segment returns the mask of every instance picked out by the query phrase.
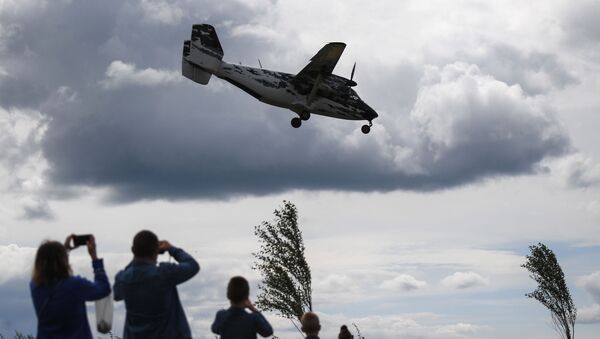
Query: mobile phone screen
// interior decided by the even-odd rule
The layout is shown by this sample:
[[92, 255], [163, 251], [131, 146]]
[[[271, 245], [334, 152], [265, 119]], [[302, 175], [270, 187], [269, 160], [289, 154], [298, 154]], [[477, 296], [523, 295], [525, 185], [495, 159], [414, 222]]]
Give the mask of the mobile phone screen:
[[86, 245], [91, 236], [90, 234], [85, 234], [87, 235], [75, 235], [73, 238], [73, 243], [74, 247], [83, 246], [81, 245]]

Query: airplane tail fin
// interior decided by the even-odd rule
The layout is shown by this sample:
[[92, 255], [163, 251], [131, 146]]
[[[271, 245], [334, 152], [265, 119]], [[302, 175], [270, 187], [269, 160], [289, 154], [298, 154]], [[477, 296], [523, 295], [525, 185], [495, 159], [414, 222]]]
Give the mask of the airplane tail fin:
[[189, 79], [201, 84], [208, 84], [212, 74], [216, 73], [221, 66], [223, 55], [223, 51], [214, 27], [206, 24], [193, 25], [191, 39], [184, 42], [182, 61], [182, 74]]

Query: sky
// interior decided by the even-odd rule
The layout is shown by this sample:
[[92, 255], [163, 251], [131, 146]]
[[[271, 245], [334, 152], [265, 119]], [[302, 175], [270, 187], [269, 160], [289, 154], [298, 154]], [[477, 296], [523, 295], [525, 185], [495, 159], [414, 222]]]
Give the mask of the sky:
[[[596, 1], [393, 1], [129, 0], [0, 0], [0, 263], [0, 334], [35, 333], [36, 321], [28, 287], [35, 250], [44, 239], [62, 240], [70, 233], [94, 233], [110, 279], [131, 260], [131, 239], [138, 230], [149, 229], [192, 254], [203, 268], [198, 275], [178, 288], [195, 338], [213, 338], [209, 328], [217, 310], [227, 306], [224, 287], [232, 275], [248, 276], [254, 297], [261, 277], [250, 268], [259, 245], [253, 227], [273, 217], [273, 211], [289, 199], [298, 207], [307, 256], [313, 275], [313, 304], [323, 323], [322, 338], [336, 336], [340, 325], [356, 323], [366, 338], [515, 338], [544, 339], [555, 337], [548, 310], [524, 295], [536, 287], [522, 266], [530, 245], [543, 242], [555, 251], [578, 309], [577, 338], [596, 338], [600, 330], [600, 96], [600, 3]], [[209, 23], [216, 28], [227, 61], [282, 71], [296, 74], [325, 43], [339, 40], [348, 44], [333, 73], [348, 77], [356, 61], [357, 94], [379, 113], [369, 136], [360, 132], [361, 123], [314, 116], [297, 130], [290, 127], [292, 112], [265, 105], [215, 76], [203, 87], [181, 76], [181, 51], [194, 23]], [[90, 259], [81, 248], [70, 255], [75, 274], [92, 278]], [[300, 338], [289, 321], [267, 313], [279, 338]], [[118, 335], [123, 329], [124, 305], [115, 303], [114, 329]], [[91, 303], [87, 312], [92, 322], [94, 309]]]

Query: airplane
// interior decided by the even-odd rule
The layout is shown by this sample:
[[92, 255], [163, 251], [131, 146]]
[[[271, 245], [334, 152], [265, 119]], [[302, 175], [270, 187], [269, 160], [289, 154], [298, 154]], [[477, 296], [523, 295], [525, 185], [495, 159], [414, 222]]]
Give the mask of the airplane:
[[333, 42], [326, 44], [297, 75], [264, 69], [245, 66], [228, 63], [222, 60], [224, 54], [216, 32], [213, 26], [206, 24], [197, 24], [192, 27], [191, 40], [184, 41], [182, 60], [182, 75], [198, 84], [207, 85], [212, 74], [236, 86], [260, 101], [271, 105], [291, 110], [299, 116], [291, 119], [291, 126], [298, 128], [313, 114], [348, 120], [365, 120], [369, 122], [361, 127], [363, 134], [368, 134], [372, 126], [372, 120], [378, 117], [377, 113], [362, 100], [352, 88], [357, 85], [353, 79], [356, 63], [353, 67], [350, 80], [332, 73], [346, 45], [341, 42]]

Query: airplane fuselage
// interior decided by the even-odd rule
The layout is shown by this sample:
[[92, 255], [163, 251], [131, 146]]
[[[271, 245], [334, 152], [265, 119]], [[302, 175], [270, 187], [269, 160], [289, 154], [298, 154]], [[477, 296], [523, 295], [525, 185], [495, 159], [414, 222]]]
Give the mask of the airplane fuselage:
[[304, 119], [308, 119], [309, 113], [349, 120], [366, 120], [370, 121], [377, 117], [377, 113], [359, 98], [355, 91], [347, 86], [348, 79], [332, 74], [323, 78], [315, 92], [311, 94], [314, 84], [298, 78], [291, 74], [246, 66], [238, 65], [222, 62], [218, 70], [213, 74], [233, 84], [264, 103], [292, 110], [297, 113]]

